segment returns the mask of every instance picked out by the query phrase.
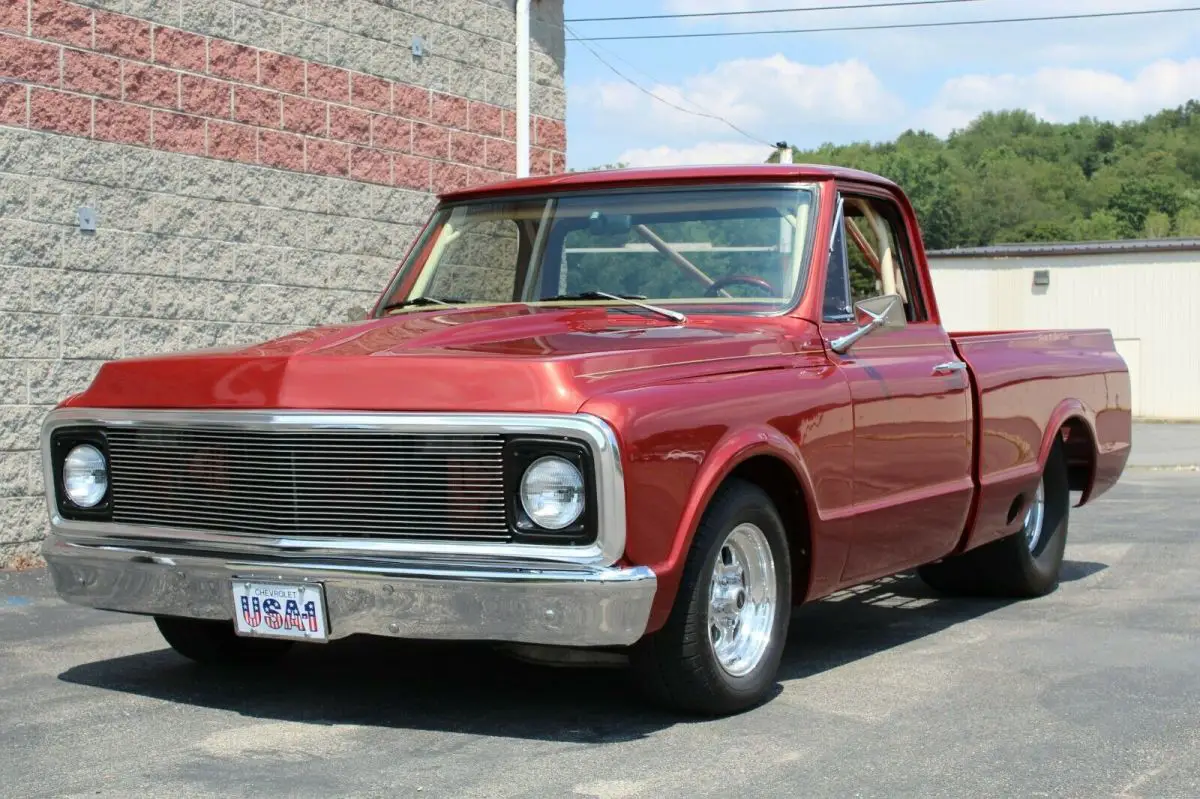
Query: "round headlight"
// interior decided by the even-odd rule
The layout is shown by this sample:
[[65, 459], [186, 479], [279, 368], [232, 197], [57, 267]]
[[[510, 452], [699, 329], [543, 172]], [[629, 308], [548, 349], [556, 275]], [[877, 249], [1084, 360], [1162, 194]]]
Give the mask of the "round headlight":
[[559, 530], [569, 526], [578, 519], [584, 510], [585, 498], [584, 480], [578, 468], [570, 462], [560, 457], [547, 456], [539, 459], [529, 466], [521, 480], [520, 495], [522, 506], [532, 521], [540, 527], [551, 530]]
[[75, 447], [68, 453], [63, 466], [63, 485], [67, 498], [76, 506], [82, 508], [90, 508], [99, 504], [107, 492], [109, 480], [107, 466], [104, 456], [95, 446], [84, 444]]

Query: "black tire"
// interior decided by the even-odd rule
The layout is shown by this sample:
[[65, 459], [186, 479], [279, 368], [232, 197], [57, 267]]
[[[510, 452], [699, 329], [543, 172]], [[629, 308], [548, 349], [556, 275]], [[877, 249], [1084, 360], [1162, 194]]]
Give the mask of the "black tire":
[[[719, 490], [704, 513], [688, 556], [675, 604], [664, 627], [640, 640], [632, 649], [629, 657], [640, 687], [652, 700], [670, 709], [706, 715], [726, 715], [754, 707], [766, 699], [773, 688], [786, 640], [791, 613], [791, 564], [786, 531], [781, 518], [767, 494], [755, 485], [740, 480], [728, 480]], [[767, 645], [756, 664], [746, 675], [734, 676], [721, 667], [710, 639], [708, 609], [714, 566], [728, 535], [739, 525], [747, 522], [759, 527], [767, 541], [774, 567], [776, 587], [776, 610]]]
[[1068, 532], [1070, 500], [1067, 466], [1062, 444], [1060, 439], [1053, 445], [1042, 475], [1045, 507], [1040, 538], [1032, 551], [1028, 545], [1024, 529], [973, 550], [920, 568], [918, 573], [922, 580], [934, 589], [947, 594], [1015, 598], [1028, 598], [1042, 596], [1052, 592], [1058, 585]]
[[178, 653], [196, 662], [209, 666], [235, 666], [248, 663], [263, 663], [273, 661], [285, 655], [293, 645], [291, 641], [241, 637], [234, 633], [232, 623], [185, 618], [155, 616], [156, 625], [166, 642]]

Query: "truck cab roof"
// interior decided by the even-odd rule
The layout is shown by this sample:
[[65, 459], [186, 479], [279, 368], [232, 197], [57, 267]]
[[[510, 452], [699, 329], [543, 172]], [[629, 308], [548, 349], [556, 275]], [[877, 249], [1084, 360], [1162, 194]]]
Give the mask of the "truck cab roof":
[[854, 169], [825, 165], [797, 164], [733, 164], [719, 165], [629, 168], [568, 173], [517, 179], [443, 193], [440, 197], [444, 202], [546, 192], [605, 189], [623, 186], [634, 187], [647, 187], [655, 185], [702, 185], [708, 183], [814, 181], [843, 180], [870, 183], [893, 189], [898, 187], [891, 181], [878, 175]]

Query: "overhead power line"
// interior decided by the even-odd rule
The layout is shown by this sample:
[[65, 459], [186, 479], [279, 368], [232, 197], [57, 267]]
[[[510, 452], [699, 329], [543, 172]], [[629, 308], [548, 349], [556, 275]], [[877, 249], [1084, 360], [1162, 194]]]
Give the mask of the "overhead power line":
[[[589, 46], [588, 50], [603, 65], [623, 79], [630, 80], [627, 76], [618, 71], [614, 65], [599, 54], [602, 52], [609, 58], [622, 64], [634, 73], [652, 84], [657, 84], [656, 89], [661, 90], [665, 88], [670, 89], [677, 97], [679, 103], [684, 103], [705, 113], [712, 114], [711, 110], [704, 107], [685, 97], [679, 88], [672, 86], [668, 86], [613, 50], [601, 45], [595, 45], [595, 49]], [[653, 99], [660, 100], [664, 99], [656, 94]]]
[[698, 110], [690, 109], [665, 99], [628, 76], [603, 57], [596, 49], [589, 44], [589, 40], [578, 37], [568, 24], [563, 25], [575, 41], [579, 41], [592, 55], [606, 67], [620, 78], [651, 98], [667, 106], [684, 113], [720, 122], [751, 141], [763, 144], [768, 147], [776, 147], [765, 139], [748, 132], [727, 119], [709, 111], [695, 103], [691, 102]]
[[983, 0], [892, 0], [891, 2], [873, 3], [858, 3], [842, 5], [832, 5], [733, 11], [679, 13], [567, 19], [568, 23], [579, 23], [699, 18], [732, 17], [775, 14], [868, 9], [917, 6], [934, 6], [972, 2], [979, 2]]
[[574, 36], [567, 41], [588, 42], [700, 38], [846, 32], [957, 27], [1003, 24], [1059, 21], [1161, 15], [1200, 11], [1200, 6], [1192, 7], [1110, 12], [1097, 12], [1050, 16], [928, 22], [920, 23], [903, 23], [769, 30], [699, 32], [689, 33], [649, 34], [580, 37]]

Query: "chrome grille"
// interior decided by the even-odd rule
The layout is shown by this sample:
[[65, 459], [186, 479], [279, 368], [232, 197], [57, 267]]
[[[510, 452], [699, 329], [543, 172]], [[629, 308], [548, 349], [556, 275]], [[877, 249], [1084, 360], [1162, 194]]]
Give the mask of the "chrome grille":
[[337, 536], [508, 541], [503, 483], [502, 436], [493, 434], [435, 434], [348, 430], [257, 430], [219, 427], [180, 427], [150, 424], [108, 429], [114, 522], [277, 536]]

